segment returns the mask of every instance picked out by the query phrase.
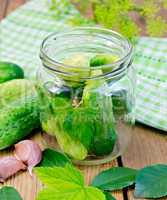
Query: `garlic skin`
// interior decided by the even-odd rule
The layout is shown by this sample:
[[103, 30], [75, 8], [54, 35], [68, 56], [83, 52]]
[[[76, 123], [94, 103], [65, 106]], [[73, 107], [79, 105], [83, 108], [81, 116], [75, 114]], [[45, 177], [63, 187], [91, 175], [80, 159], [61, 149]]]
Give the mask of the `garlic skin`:
[[21, 170], [26, 170], [27, 167], [22, 162], [18, 160], [13, 156], [6, 156], [8, 157], [1, 158], [0, 161], [0, 182], [2, 183], [7, 179], [16, 173]]
[[33, 167], [37, 165], [42, 159], [42, 152], [38, 144], [31, 140], [23, 140], [15, 145], [15, 149], [14, 154], [17, 159], [21, 161], [26, 165], [28, 166], [28, 170], [31, 176], [32, 176], [32, 171]]

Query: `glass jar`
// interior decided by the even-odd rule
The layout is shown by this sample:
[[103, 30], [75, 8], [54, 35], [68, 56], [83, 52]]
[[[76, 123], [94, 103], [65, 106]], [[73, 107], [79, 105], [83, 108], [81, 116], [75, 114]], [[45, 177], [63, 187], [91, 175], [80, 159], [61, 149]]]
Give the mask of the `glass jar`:
[[43, 42], [41, 48], [40, 56], [42, 64], [38, 71], [37, 78], [38, 82], [37, 87], [40, 99], [41, 119], [42, 127], [45, 132], [57, 138], [58, 148], [72, 158], [75, 163], [91, 165], [104, 163], [110, 161], [123, 153], [127, 146], [130, 140], [132, 131], [132, 127], [135, 121], [134, 115], [135, 97], [135, 72], [132, 66], [132, 46], [124, 37], [117, 33], [106, 29], [85, 27], [86, 28], [77, 28], [62, 32], [49, 35]]

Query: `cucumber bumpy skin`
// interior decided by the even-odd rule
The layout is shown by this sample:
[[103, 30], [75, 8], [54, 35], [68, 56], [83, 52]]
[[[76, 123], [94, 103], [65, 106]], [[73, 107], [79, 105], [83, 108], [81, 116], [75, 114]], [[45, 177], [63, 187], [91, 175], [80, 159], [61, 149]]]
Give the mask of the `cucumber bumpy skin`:
[[5, 62], [0, 62], [0, 83], [2, 83], [10, 80], [17, 79], [23, 79], [24, 77], [24, 72], [22, 68], [17, 65], [13, 63]]
[[[39, 113], [38, 103], [38, 99], [34, 86], [32, 82], [24, 79], [20, 80], [14, 80], [4, 83], [0, 85], [0, 90], [7, 85], [9, 89], [11, 92], [13, 87], [13, 91], [17, 91], [16, 93], [18, 94], [18, 98], [14, 97], [12, 102], [12, 96], [10, 100], [8, 91], [6, 91], [6, 92], [8, 96], [9, 102], [7, 105], [7, 99], [5, 104], [1, 102], [0, 103], [2, 105], [0, 108], [0, 150], [4, 149], [14, 144], [28, 135], [29, 135], [34, 128], [38, 128], [40, 126]], [[5, 91], [5, 89], [3, 93], [5, 97]], [[24, 92], [21, 95], [20, 91]]]
[[8, 105], [16, 100], [20, 99], [18, 98], [26, 97], [28, 95], [33, 95], [35, 93], [34, 88], [34, 86], [32, 82], [28, 80], [24, 79], [14, 79], [16, 80], [11, 80], [6, 82], [2, 84], [0, 84], [0, 110], [7, 105]]

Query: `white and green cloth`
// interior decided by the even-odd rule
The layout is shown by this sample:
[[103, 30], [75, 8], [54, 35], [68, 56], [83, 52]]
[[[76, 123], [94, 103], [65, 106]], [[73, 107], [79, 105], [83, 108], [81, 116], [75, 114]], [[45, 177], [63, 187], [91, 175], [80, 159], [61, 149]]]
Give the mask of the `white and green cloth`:
[[[32, 0], [14, 12], [5, 19], [4, 19], [0, 25], [0, 60], [9, 61], [16, 63], [23, 67], [27, 77], [35, 77], [36, 71], [40, 63], [39, 56], [39, 49], [42, 41], [50, 32], [58, 32], [69, 27], [68, 20], [70, 18], [74, 15], [79, 15], [78, 11], [71, 5], [66, 5], [65, 12], [64, 9], [63, 4], [59, 3], [58, 10], [61, 15], [59, 19], [53, 18], [53, 14], [49, 11], [47, 1], [45, 0]], [[137, 70], [138, 77], [137, 88], [136, 120], [148, 125], [162, 130], [167, 131], [167, 39], [141, 37], [138, 42], [135, 49], [135, 56], [133, 64]]]

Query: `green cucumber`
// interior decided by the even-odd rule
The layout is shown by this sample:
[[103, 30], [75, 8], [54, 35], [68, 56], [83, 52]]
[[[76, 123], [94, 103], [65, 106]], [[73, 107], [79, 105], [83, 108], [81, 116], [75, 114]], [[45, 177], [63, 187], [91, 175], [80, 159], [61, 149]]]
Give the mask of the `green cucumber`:
[[112, 71], [113, 69], [114, 71], [114, 67], [110, 65], [112, 64], [112, 63], [117, 61], [118, 60], [118, 56], [114, 55], [106, 54], [101, 54], [97, 55], [92, 58], [91, 57], [90, 63], [90, 67], [99, 67], [105, 65], [109, 65], [104, 67], [103, 66], [102, 71], [104, 73], [108, 73]]
[[114, 55], [102, 54], [100, 54], [95, 56], [92, 58], [91, 58], [90, 62], [90, 66], [93, 67], [101, 66], [104, 65], [111, 64], [116, 61], [118, 60], [118, 56]]
[[[4, 94], [3, 95], [4, 99], [0, 98], [0, 150], [4, 149], [14, 144], [28, 135], [29, 135], [34, 128], [38, 128], [40, 126], [39, 113], [38, 103], [38, 99], [34, 86], [32, 82], [24, 79], [19, 79], [21, 80], [12, 80], [2, 84], [0, 84], [0, 95]], [[4, 90], [4, 88], [8, 88], [8, 90]]]
[[13, 63], [5, 62], [0, 62], [0, 83], [1, 83], [14, 79], [23, 79], [24, 77], [24, 73], [22, 68], [17, 65]]
[[[83, 94], [83, 104], [91, 109], [92, 113], [96, 113], [95, 114], [94, 118], [90, 117], [94, 130], [93, 131], [93, 136], [91, 142], [91, 146], [90, 150], [94, 155], [98, 156], [102, 156], [110, 154], [113, 150], [117, 139], [117, 134], [115, 128], [115, 123], [114, 116], [112, 110], [113, 108], [112, 101], [111, 97], [106, 95], [104, 91], [107, 93], [108, 89], [109, 89], [107, 84], [104, 79], [100, 79], [95, 81], [93, 80], [88, 80], [84, 89]], [[97, 75], [101, 75], [102, 71], [99, 69], [92, 71], [92, 76]], [[96, 109], [96, 112], [92, 112], [95, 111]]]

